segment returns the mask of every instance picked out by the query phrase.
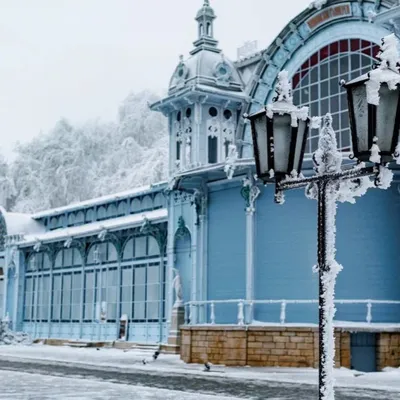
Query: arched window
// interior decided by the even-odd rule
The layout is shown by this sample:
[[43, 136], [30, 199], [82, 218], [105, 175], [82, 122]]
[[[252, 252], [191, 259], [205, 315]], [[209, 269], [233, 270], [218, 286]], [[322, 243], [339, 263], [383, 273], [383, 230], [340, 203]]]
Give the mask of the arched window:
[[103, 242], [92, 245], [88, 254], [85, 273], [84, 288], [84, 293], [83, 322], [104, 321], [115, 322], [117, 318], [118, 270], [116, 264], [118, 257], [116, 247], [110, 242]]
[[206, 30], [206, 34], [207, 36], [211, 36], [211, 24], [208, 22], [206, 26], [207, 27]]
[[97, 209], [97, 219], [98, 221], [103, 220], [107, 218], [107, 214], [106, 209], [104, 206], [102, 206]]
[[92, 265], [103, 264], [107, 263], [116, 262], [118, 258], [117, 251], [114, 245], [110, 242], [101, 242], [103, 243], [98, 243], [91, 246], [88, 253], [86, 265]]
[[58, 220], [56, 217], [52, 217], [50, 221], [50, 229], [52, 230], [57, 228]]
[[[322, 116], [329, 112], [333, 115], [333, 127], [337, 133], [338, 147], [343, 151], [351, 151], [351, 146], [347, 99], [346, 92], [340, 88], [339, 82], [343, 79], [347, 81], [363, 74], [370, 70], [375, 57], [379, 50], [378, 46], [370, 42], [358, 39], [346, 39], [328, 45], [316, 52], [303, 64], [292, 78], [294, 103], [300, 106], [309, 106], [311, 116]], [[319, 130], [313, 129], [310, 133], [310, 138], [307, 145], [306, 153], [313, 153], [318, 147]]]
[[92, 209], [88, 209], [86, 212], [85, 218], [85, 222], [89, 223], [94, 221], [94, 210]]
[[62, 228], [64, 225], [64, 220], [66, 218], [62, 215], [58, 217], [57, 226], [57, 228]]
[[204, 28], [203, 24], [200, 24], [199, 27], [199, 33], [200, 37], [204, 35]]
[[153, 208], [153, 202], [151, 197], [149, 196], [145, 196], [142, 200], [141, 206], [142, 204], [142, 210], [152, 210]]
[[50, 313], [50, 305], [49, 301], [50, 295], [50, 275], [51, 263], [48, 254], [43, 252], [33, 253], [27, 260], [24, 291], [24, 321], [48, 322]]
[[75, 215], [74, 213], [70, 213], [69, 215], [68, 213], [68, 222], [67, 226], [69, 227], [74, 225], [75, 223]]
[[[160, 264], [159, 260], [160, 252], [157, 241], [151, 236], [138, 236], [128, 240], [124, 246], [123, 257], [123, 263], [121, 267], [121, 314], [126, 314], [130, 320], [135, 322], [154, 321], [159, 321], [160, 315], [161, 288], [164, 283], [160, 284]], [[164, 314], [160, 317], [164, 318]]]
[[154, 199], [154, 208], [156, 209], [165, 207], [165, 198], [163, 194], [161, 193], [157, 193]]
[[127, 214], [127, 209], [128, 207], [126, 202], [125, 201], [121, 201], [118, 205], [118, 211], [117, 215], [119, 216], [123, 216]]
[[150, 236], [137, 236], [137, 237], [129, 239], [125, 244], [122, 258], [124, 262], [129, 260], [150, 257], [159, 256], [160, 252], [158, 244], [154, 237]]
[[80, 225], [84, 224], [85, 220], [85, 215], [83, 211], [79, 211], [76, 215], [75, 220], [75, 225]]
[[108, 218], [112, 218], [117, 216], [117, 208], [115, 204], [110, 204], [107, 208], [107, 216]]
[[81, 311], [81, 293], [83, 281], [81, 268], [83, 259], [80, 252], [75, 248], [66, 248], [57, 253], [55, 261], [53, 277], [53, 290], [52, 301], [51, 320], [55, 322], [79, 322]]
[[132, 213], [136, 213], [140, 211], [141, 209], [141, 203], [139, 199], [136, 198], [131, 201], [131, 208], [130, 212]]

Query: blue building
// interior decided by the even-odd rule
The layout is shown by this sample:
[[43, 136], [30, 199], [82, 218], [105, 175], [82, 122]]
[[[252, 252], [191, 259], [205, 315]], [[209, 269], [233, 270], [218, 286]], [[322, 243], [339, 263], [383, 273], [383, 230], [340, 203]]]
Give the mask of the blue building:
[[[318, 279], [311, 269], [316, 261], [316, 203], [306, 199], [302, 191], [291, 191], [284, 206], [273, 204], [273, 187], [265, 187], [255, 181], [250, 128], [241, 115], [257, 111], [272, 100], [278, 73], [285, 68], [291, 77], [295, 104], [309, 106], [313, 117], [331, 112], [340, 150], [349, 154], [351, 150], [346, 96], [339, 86], [340, 79], [349, 80], [371, 69], [381, 38], [393, 32], [400, 35], [400, 8], [395, 0], [369, 1], [345, 1], [329, 0], [310, 7], [288, 23], [268, 48], [233, 61], [225, 57], [214, 36], [215, 12], [207, 0], [195, 17], [198, 28], [197, 38], [188, 57], [181, 57], [169, 83], [168, 97], [150, 107], [168, 117], [170, 138], [169, 182], [162, 183], [27, 216], [16, 215], [1, 210], [2, 247], [0, 291], [0, 310], [10, 318], [13, 328], [26, 331], [36, 338], [112, 341], [119, 339], [121, 320], [128, 320], [124, 340], [140, 343], [167, 343], [174, 300], [173, 280], [176, 269], [181, 276], [187, 323], [192, 326], [208, 324], [230, 326], [236, 325], [311, 326], [317, 322]], [[388, 191], [372, 190], [354, 205], [340, 204], [338, 212], [338, 261], [345, 267], [337, 280], [337, 325], [356, 327], [365, 323], [375, 332], [396, 328], [400, 320], [400, 201], [398, 176]], [[316, 150], [319, 131], [313, 128], [307, 146], [304, 168], [311, 170], [311, 154]]]

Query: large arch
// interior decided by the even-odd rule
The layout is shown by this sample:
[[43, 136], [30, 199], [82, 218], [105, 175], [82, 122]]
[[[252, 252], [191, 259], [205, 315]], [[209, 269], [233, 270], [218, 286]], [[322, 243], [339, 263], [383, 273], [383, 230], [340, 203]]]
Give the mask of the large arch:
[[[265, 50], [253, 76], [252, 83], [248, 91], [252, 99], [246, 111], [250, 114], [257, 111], [266, 104], [272, 101], [275, 86], [278, 73], [284, 69], [289, 72], [289, 76], [293, 77], [307, 59], [316, 52], [333, 43], [349, 39], [356, 39], [378, 44], [381, 38], [391, 32], [381, 26], [368, 22], [368, 13], [375, 10], [375, 3], [354, 1], [328, 1], [322, 10], [308, 9], [292, 20], [282, 31], [269, 47]], [[239, 132], [239, 137], [248, 145], [243, 146], [242, 158], [252, 157], [251, 134], [249, 124], [245, 124]], [[382, 1], [380, 7], [382, 11], [394, 5], [393, 1]]]

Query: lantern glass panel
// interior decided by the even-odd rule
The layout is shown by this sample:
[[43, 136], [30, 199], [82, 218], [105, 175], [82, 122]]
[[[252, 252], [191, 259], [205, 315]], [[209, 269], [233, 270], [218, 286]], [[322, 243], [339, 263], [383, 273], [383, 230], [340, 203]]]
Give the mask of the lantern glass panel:
[[[301, 172], [301, 167], [300, 163], [302, 162], [303, 152], [303, 145], [305, 138], [303, 137], [307, 134], [308, 128], [308, 119], [307, 121], [299, 120], [298, 123], [298, 131], [295, 151], [293, 168], [298, 172]], [[291, 172], [293, 171], [288, 171]]]
[[290, 151], [292, 136], [291, 115], [287, 114], [280, 115], [275, 113], [273, 122], [274, 130], [274, 155], [275, 173], [280, 174], [287, 174], [292, 171], [288, 171], [289, 161], [289, 156], [295, 156], [290, 154]]
[[392, 141], [399, 99], [399, 94], [398, 90], [390, 90], [386, 84], [382, 84], [380, 90], [380, 100], [379, 105], [377, 108], [376, 135], [378, 138], [378, 146], [382, 152], [387, 152], [391, 154], [394, 150], [392, 148]]
[[268, 173], [271, 168], [268, 164], [268, 154], [269, 152], [267, 136], [267, 119], [266, 112], [257, 116], [254, 120], [254, 124], [256, 140], [258, 150], [259, 154], [255, 154], [256, 162], [258, 162], [260, 171], [258, 172], [262, 175]]
[[357, 144], [353, 142], [353, 148], [356, 153], [369, 151], [368, 134], [368, 107], [366, 87], [363, 83], [359, 85], [351, 88], [353, 99], [353, 110], [350, 110], [350, 112], [354, 111], [355, 127], [356, 132], [354, 132], [357, 139]]

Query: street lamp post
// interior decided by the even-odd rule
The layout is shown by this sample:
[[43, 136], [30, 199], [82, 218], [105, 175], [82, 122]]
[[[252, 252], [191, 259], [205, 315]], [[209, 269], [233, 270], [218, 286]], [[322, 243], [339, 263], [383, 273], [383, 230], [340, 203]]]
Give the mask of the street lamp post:
[[[308, 118], [308, 109], [294, 107], [287, 72], [283, 70], [279, 75], [279, 81], [276, 89], [277, 95], [272, 104], [265, 107], [262, 111], [246, 117], [250, 120], [252, 131], [254, 152], [258, 178], [265, 183], [275, 182], [275, 202], [282, 204], [284, 200], [284, 191], [299, 188], [306, 188], [307, 197], [318, 201], [318, 262], [315, 268], [319, 275], [319, 400], [334, 400], [333, 370], [334, 366], [334, 331], [333, 320], [335, 312], [334, 297], [336, 278], [342, 268], [335, 260], [336, 249], [335, 244], [336, 228], [335, 223], [337, 202], [354, 202], [355, 197], [364, 195], [369, 188], [375, 186], [386, 190], [390, 185], [394, 174], [387, 168], [388, 163], [399, 157], [400, 99], [397, 42], [393, 34], [381, 40], [382, 46], [378, 58], [381, 62], [372, 72], [342, 86], [347, 89], [354, 156], [357, 160], [357, 165], [346, 169], [342, 168], [342, 155], [337, 148], [336, 136], [332, 126], [332, 117], [328, 113], [324, 118], [317, 151], [312, 155], [316, 174], [310, 177], [305, 177], [300, 173], [309, 129], [322, 121]], [[370, 181], [371, 176], [375, 177], [374, 182]]]

